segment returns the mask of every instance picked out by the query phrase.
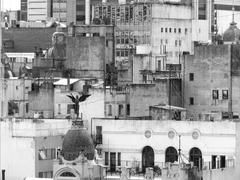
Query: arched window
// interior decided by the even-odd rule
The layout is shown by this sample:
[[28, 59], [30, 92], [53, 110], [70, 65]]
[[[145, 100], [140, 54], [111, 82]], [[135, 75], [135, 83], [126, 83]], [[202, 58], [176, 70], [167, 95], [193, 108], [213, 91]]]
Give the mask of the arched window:
[[173, 147], [168, 147], [165, 152], [165, 162], [169, 162], [174, 163], [172, 162], [178, 161], [178, 155], [177, 150]]
[[202, 167], [202, 155], [201, 150], [195, 147], [191, 149], [189, 153], [190, 161], [191, 162], [193, 162], [193, 165], [201, 169]]
[[71, 172], [64, 172], [59, 176], [62, 177], [77, 177]]
[[144, 170], [148, 167], [153, 167], [154, 165], [154, 149], [153, 151], [152, 147], [148, 146], [145, 146], [142, 151], [142, 169], [144, 173], [146, 171]]

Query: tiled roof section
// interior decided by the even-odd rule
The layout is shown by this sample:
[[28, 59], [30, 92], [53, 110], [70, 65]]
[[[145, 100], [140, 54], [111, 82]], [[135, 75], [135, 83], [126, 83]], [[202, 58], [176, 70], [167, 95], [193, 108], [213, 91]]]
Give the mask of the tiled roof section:
[[93, 160], [95, 151], [93, 141], [86, 129], [82, 128], [78, 129], [72, 129], [68, 131], [64, 138], [62, 149], [63, 156], [65, 160], [71, 161], [75, 159], [79, 156], [80, 153], [83, 153], [88, 160]]

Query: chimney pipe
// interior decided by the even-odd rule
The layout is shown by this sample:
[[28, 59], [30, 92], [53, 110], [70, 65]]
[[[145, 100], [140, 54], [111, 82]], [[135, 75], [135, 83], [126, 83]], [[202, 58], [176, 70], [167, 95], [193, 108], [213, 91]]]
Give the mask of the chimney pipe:
[[90, 0], [85, 0], [85, 23], [86, 25], [90, 25]]
[[2, 170], [2, 180], [5, 180], [5, 170]]

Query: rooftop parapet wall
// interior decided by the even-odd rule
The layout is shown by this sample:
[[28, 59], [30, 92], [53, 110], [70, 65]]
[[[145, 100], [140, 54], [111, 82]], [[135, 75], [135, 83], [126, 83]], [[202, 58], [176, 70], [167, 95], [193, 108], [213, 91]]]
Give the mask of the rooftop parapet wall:
[[11, 120], [13, 121], [0, 122], [7, 125], [7, 123], [10, 129], [11, 127], [11, 132], [12, 136], [17, 137], [31, 137], [50, 136], [65, 135], [66, 131], [71, 128], [71, 121], [64, 119], [15, 119], [15, 118]]

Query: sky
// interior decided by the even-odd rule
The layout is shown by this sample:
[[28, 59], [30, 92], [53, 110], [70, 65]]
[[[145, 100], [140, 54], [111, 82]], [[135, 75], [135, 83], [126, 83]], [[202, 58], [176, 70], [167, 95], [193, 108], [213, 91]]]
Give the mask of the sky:
[[[217, 16], [218, 16], [218, 20], [217, 24], [218, 24], [219, 33], [222, 34], [229, 26], [229, 24], [232, 20], [232, 12], [230, 11], [218, 11]], [[2, 4], [2, 10], [20, 10], [20, 0], [0, 0]], [[237, 22], [237, 25], [240, 29], [240, 12], [238, 11], [239, 12], [235, 12], [235, 22]], [[232, 3], [232, 0], [214, 0], [217, 1], [227, 3], [227, 4]], [[240, 5], [240, 0], [234, 0], [236, 5], [237, 4]]]
[[20, 10], [20, 0], [0, 0], [2, 5], [2, 10]]

